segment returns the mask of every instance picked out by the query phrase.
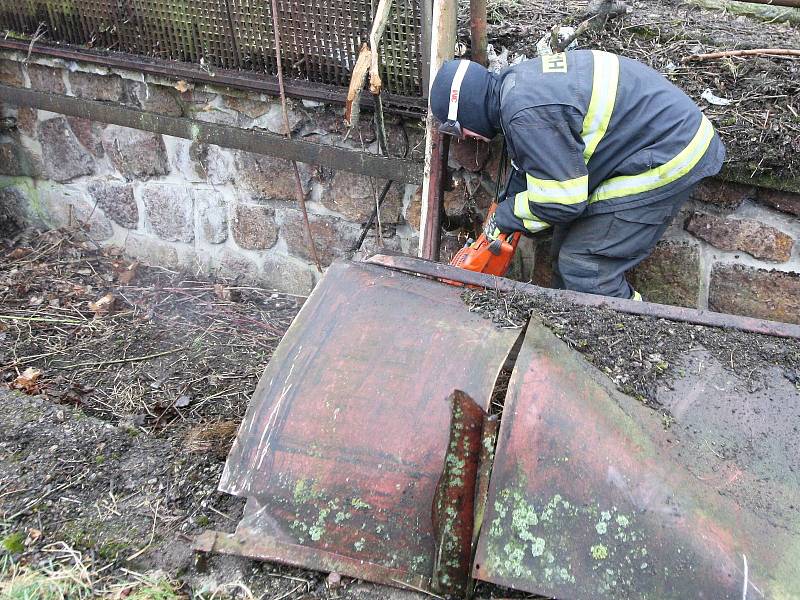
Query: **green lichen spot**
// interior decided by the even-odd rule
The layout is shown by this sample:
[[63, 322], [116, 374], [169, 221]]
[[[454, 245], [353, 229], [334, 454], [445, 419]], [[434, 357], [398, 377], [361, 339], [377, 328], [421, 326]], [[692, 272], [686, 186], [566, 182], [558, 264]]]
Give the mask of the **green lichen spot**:
[[530, 545], [532, 556], [537, 557], [541, 556], [544, 552], [545, 546], [545, 539], [537, 537], [531, 540], [531, 545]]
[[364, 547], [365, 543], [365, 539], [363, 537], [356, 541], [353, 545], [356, 551], [361, 551]]
[[599, 521], [601, 522], [596, 523], [595, 528], [598, 534], [601, 535], [605, 534], [607, 531], [607, 523], [603, 521]]
[[359, 498], [355, 498], [351, 500], [351, 504], [354, 508], [359, 509], [367, 509], [371, 508], [371, 505], [363, 501], [363, 500]]
[[605, 560], [608, 556], [608, 550], [605, 546], [601, 544], [597, 544], [592, 546], [590, 550], [593, 558], [596, 560]]
[[308, 531], [311, 540], [316, 541], [320, 540], [324, 532], [324, 527], [317, 525], [313, 525]]
[[630, 523], [629, 519], [625, 516], [623, 515], [619, 515], [616, 517], [616, 521], [618, 526], [623, 528], [627, 527]]

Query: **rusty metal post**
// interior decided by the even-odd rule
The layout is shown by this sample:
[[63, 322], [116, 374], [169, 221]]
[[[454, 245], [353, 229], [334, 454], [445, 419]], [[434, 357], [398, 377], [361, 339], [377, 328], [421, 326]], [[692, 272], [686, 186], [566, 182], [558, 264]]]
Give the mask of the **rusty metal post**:
[[488, 66], [487, 45], [487, 0], [470, 0], [470, 17], [471, 39], [471, 56], [473, 61], [484, 66]]
[[440, 249], [442, 213], [445, 180], [447, 176], [447, 166], [450, 142], [450, 136], [443, 135], [434, 128], [431, 133], [433, 155], [434, 159], [431, 164], [429, 178], [429, 198], [425, 206], [426, 212], [424, 220], [425, 226], [423, 233], [423, 240], [421, 257], [428, 260], [439, 261]]

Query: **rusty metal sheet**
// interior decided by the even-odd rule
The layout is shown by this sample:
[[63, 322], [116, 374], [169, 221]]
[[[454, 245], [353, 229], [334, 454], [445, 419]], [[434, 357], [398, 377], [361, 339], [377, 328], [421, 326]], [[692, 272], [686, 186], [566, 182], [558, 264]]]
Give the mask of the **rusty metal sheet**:
[[531, 322], [511, 380], [503, 414], [486, 512], [472, 573], [481, 580], [566, 600], [599, 598], [710, 599], [800, 598], [800, 456], [797, 451], [797, 425], [800, 420], [800, 402], [787, 386], [757, 395], [742, 382], [717, 389], [730, 374], [694, 369], [665, 401], [674, 411], [675, 423], [663, 422], [661, 414], [616, 391], [607, 379], [537, 322]]
[[431, 511], [435, 489], [444, 465], [449, 436], [450, 408], [447, 398], [454, 389], [461, 389], [486, 409], [498, 373], [519, 332], [499, 330], [467, 309], [456, 288], [372, 265], [335, 262], [315, 288], [281, 342], [260, 381], [227, 462], [219, 489], [248, 499], [248, 507], [235, 535], [206, 541], [206, 545], [250, 556], [260, 555], [315, 569], [336, 563], [339, 573], [380, 581], [426, 587], [433, 569], [434, 539]]
[[461, 390], [455, 390], [448, 400], [451, 406], [451, 420], [444, 468], [435, 492], [432, 513], [435, 547], [435, 553], [431, 588], [434, 592], [450, 597], [463, 597], [467, 592], [470, 576], [476, 487], [484, 424], [489, 415]]

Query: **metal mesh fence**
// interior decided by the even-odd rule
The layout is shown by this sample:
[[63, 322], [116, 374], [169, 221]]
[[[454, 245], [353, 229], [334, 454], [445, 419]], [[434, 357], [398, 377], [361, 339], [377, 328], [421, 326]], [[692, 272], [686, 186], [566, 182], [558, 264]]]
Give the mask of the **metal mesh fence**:
[[[43, 41], [61, 42], [93, 49], [118, 51], [147, 57], [201, 64], [211, 69], [222, 68], [277, 75], [270, 0], [0, 0], [0, 29], [27, 36], [44, 33]], [[348, 85], [351, 71], [361, 44], [368, 40], [375, 0], [278, 0], [284, 76], [343, 87]], [[390, 94], [411, 97], [423, 95], [423, 0], [401, 0], [394, 4], [381, 49], [384, 86]]]

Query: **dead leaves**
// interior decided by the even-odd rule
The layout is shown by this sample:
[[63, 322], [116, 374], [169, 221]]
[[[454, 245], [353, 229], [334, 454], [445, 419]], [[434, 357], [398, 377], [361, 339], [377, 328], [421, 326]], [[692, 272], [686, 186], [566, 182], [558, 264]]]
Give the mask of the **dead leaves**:
[[89, 309], [97, 316], [107, 315], [113, 309], [115, 302], [115, 297], [112, 293], [108, 293], [96, 301], [88, 303]]
[[39, 393], [39, 386], [38, 382], [42, 374], [42, 371], [33, 367], [27, 367], [10, 385], [11, 389], [16, 389], [30, 395], [34, 395]]
[[137, 275], [137, 270], [139, 265], [138, 261], [129, 262], [118, 260], [112, 261], [112, 268], [118, 283], [122, 285], [130, 285]]

